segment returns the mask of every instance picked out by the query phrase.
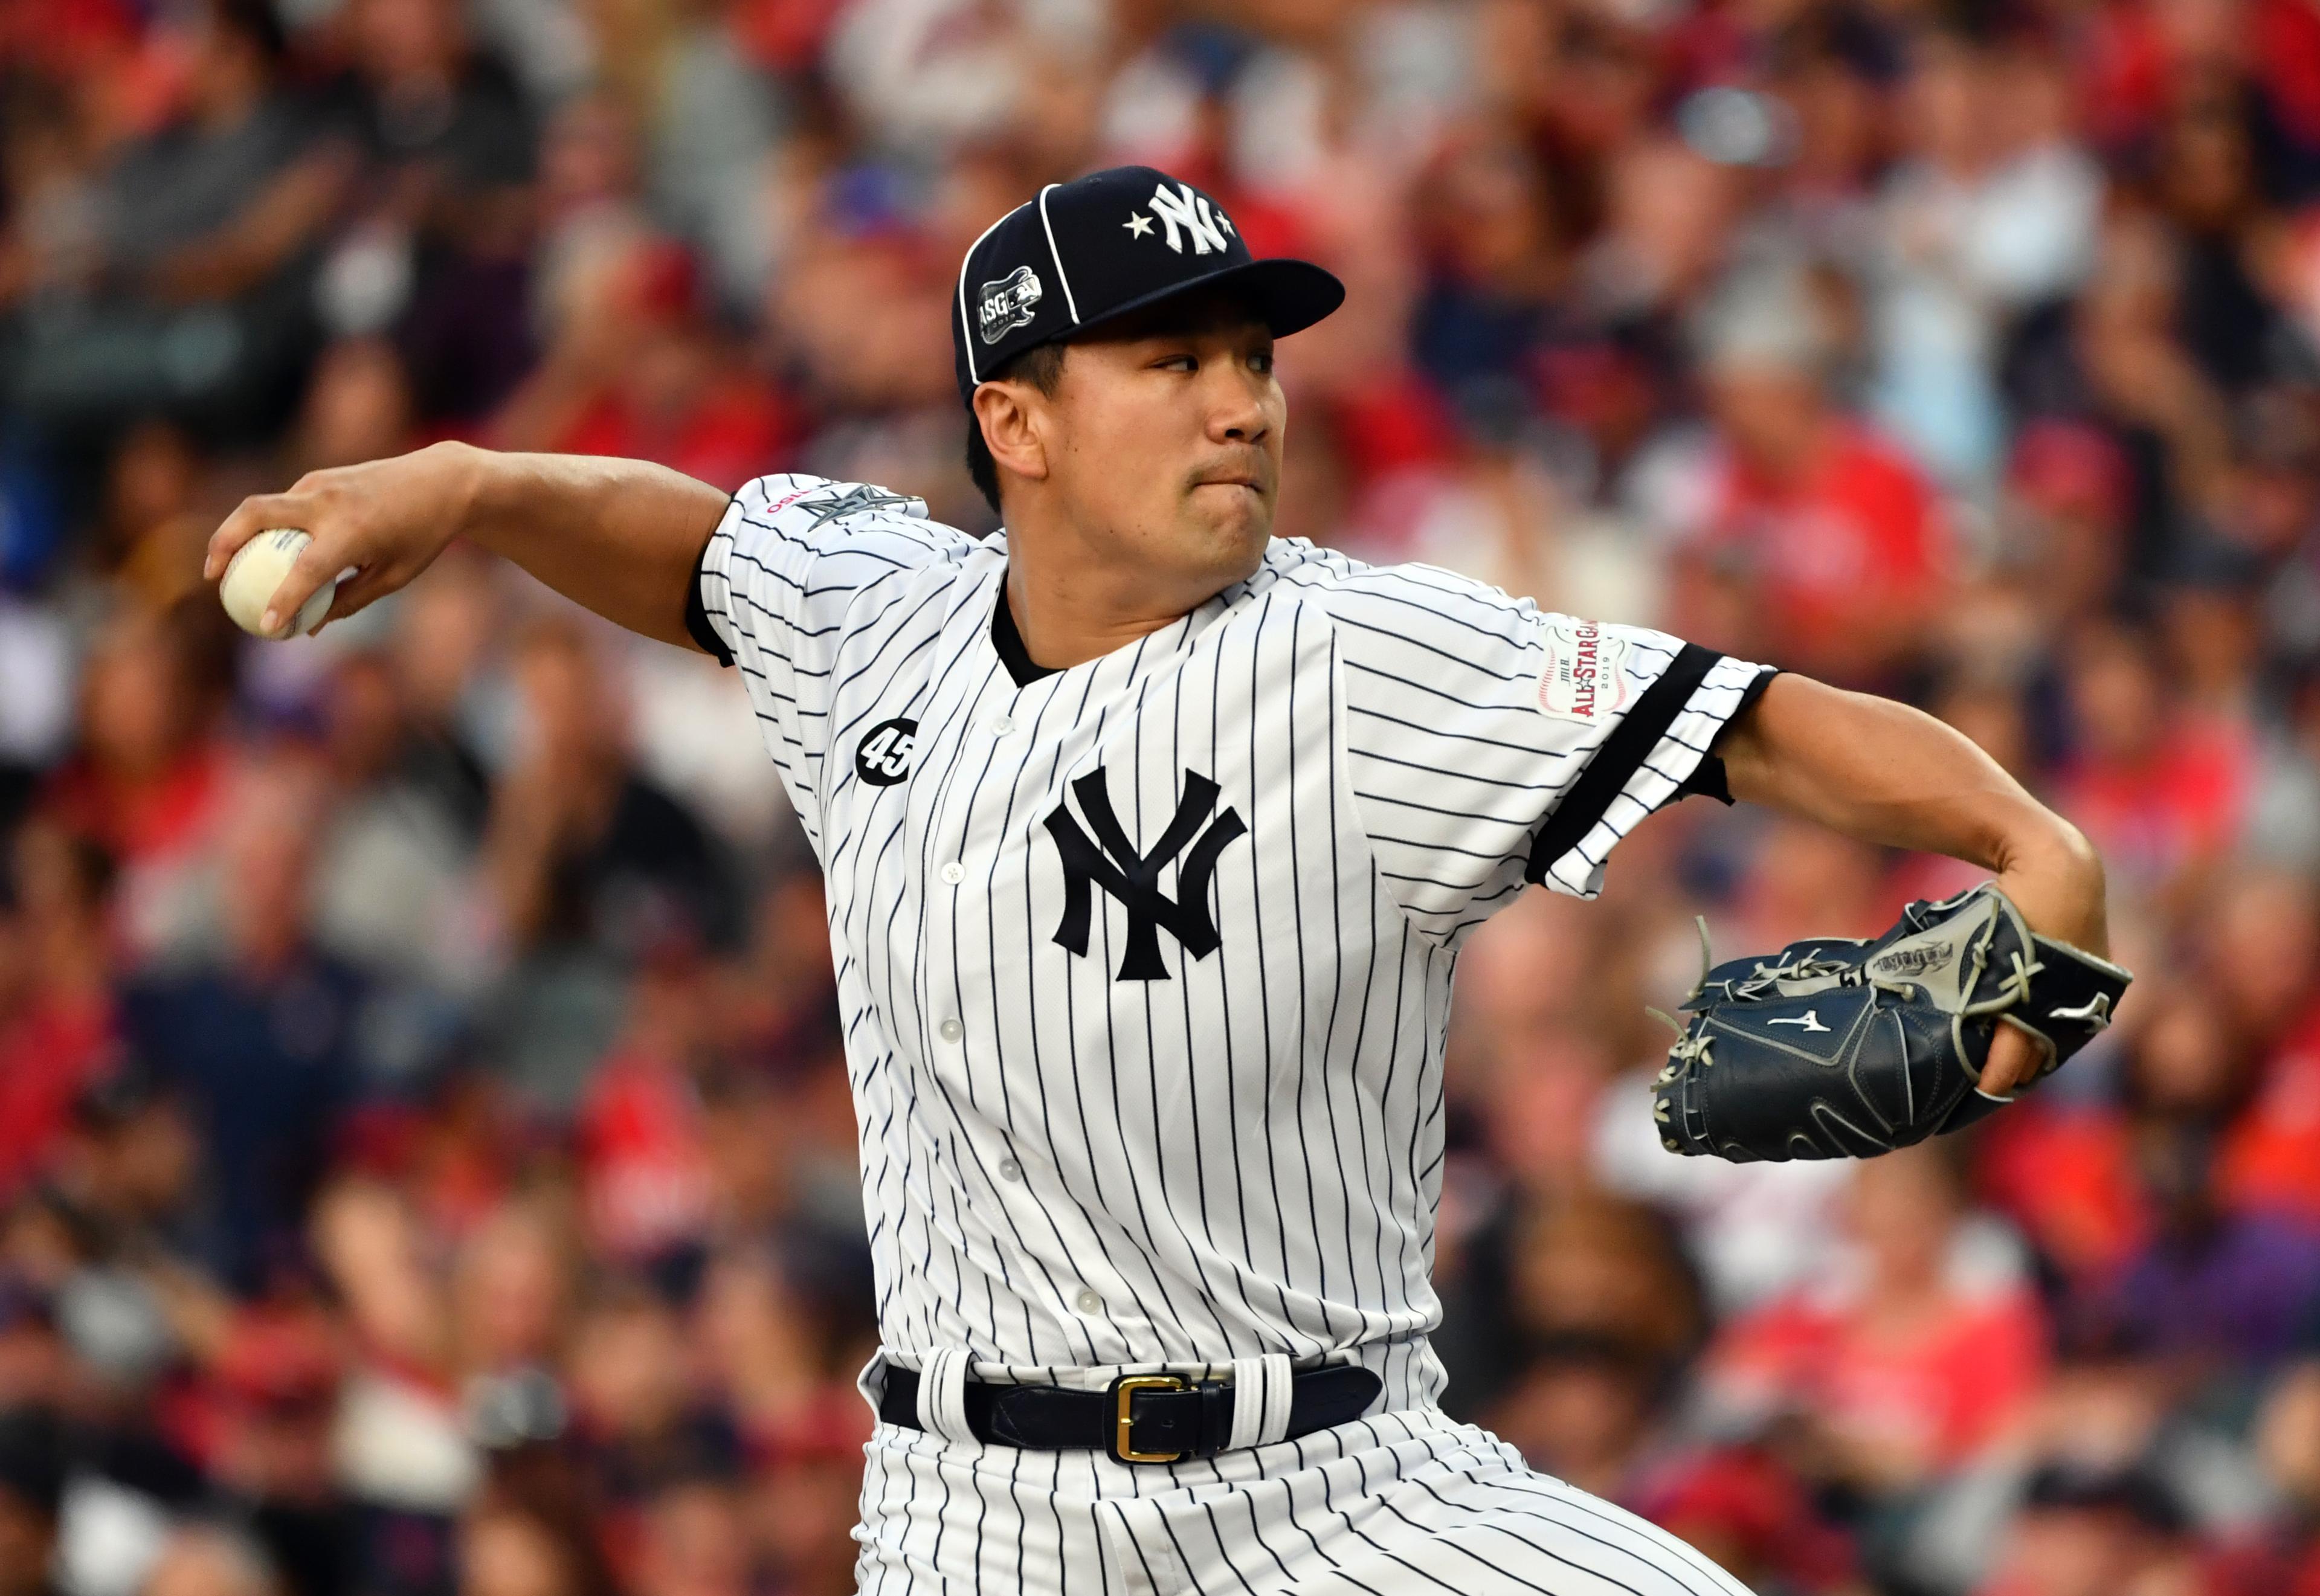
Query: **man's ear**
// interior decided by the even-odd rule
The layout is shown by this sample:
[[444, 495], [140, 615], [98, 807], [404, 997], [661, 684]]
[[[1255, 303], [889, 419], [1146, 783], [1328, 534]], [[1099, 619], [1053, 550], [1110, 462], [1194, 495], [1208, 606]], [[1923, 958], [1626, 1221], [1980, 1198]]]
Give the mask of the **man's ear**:
[[1038, 396], [1028, 385], [1002, 381], [982, 384], [972, 397], [974, 412], [995, 464], [1026, 479], [1043, 480], [1048, 472], [1047, 449], [1035, 406]]

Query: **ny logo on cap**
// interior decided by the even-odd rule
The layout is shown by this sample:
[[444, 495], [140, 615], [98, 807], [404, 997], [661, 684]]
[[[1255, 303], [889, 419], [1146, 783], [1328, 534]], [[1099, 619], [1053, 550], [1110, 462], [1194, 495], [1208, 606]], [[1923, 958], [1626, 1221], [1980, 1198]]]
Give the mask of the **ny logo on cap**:
[[[1206, 197], [1196, 193], [1188, 184], [1178, 184], [1178, 192], [1173, 195], [1165, 183], [1157, 186], [1149, 203], [1165, 229], [1165, 241], [1174, 253], [1183, 253], [1183, 235], [1190, 234], [1196, 255], [1227, 250], [1226, 235], [1235, 231], [1221, 209], [1213, 209]], [[1136, 238], [1150, 235], [1152, 220], [1134, 212], [1124, 226]]]
[[1029, 324], [1044, 293], [1038, 278], [1029, 266], [1021, 266], [1005, 278], [982, 285], [980, 306], [980, 335], [985, 345], [993, 345], [1010, 331]]

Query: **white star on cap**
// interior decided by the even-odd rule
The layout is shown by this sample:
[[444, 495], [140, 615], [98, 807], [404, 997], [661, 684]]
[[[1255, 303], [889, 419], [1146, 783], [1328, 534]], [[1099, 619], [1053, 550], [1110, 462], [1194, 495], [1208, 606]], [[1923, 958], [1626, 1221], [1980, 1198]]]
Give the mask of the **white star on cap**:
[[1134, 236], [1140, 237], [1149, 235], [1154, 226], [1151, 219], [1139, 213], [1132, 213], [1129, 220], [1122, 225]]

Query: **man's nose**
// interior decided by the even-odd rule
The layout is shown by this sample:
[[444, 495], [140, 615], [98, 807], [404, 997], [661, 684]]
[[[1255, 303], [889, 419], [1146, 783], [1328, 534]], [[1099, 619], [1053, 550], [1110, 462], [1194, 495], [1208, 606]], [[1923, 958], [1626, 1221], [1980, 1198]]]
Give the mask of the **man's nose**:
[[1209, 412], [1209, 431], [1213, 441], [1253, 444], [1264, 440], [1271, 423], [1261, 400], [1262, 378], [1237, 362], [1217, 362], [1210, 369], [1218, 372]]

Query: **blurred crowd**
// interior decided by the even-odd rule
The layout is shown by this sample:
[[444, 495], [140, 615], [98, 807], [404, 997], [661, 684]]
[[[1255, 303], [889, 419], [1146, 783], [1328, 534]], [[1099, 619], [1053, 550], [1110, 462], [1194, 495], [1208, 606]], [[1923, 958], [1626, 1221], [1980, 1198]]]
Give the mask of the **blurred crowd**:
[[1668, 811], [1624, 845], [1594, 905], [1530, 893], [1473, 941], [1458, 982], [1440, 1271], [1452, 1410], [1492, 1425], [1543, 1468], [1670, 1525], [1767, 1596], [2320, 1596], [2320, 4], [2297, 0], [0, 0], [0, 1596], [815, 1596], [848, 1590], [864, 1409], [851, 1381], [876, 1340], [820, 884], [735, 684], [705, 659], [612, 634], [510, 570], [458, 548], [412, 590], [308, 643], [243, 640], [198, 580], [202, 540], [241, 494], [437, 439], [651, 458], [721, 485], [789, 468], [891, 485], [977, 531], [945, 322], [965, 245], [1039, 183], [1118, 160], [1155, 163], [1218, 194], [1254, 248], [1321, 259], [1351, 286], [1345, 311], [1283, 348], [1293, 422], [1278, 529], [1374, 558], [1444, 563], [1563, 611], [1645, 623], [1937, 712], [2088, 831], [2110, 862], [2115, 953], [2141, 976], [2114, 1029], [2024, 1102], [1961, 1138], [1860, 1165], [1730, 1166], [1662, 1154], [1645, 1096], [1667, 1038], [1644, 1012], [1690, 985], [1702, 910], [1722, 951], [1874, 929], [1976, 873], [1700, 802]]

